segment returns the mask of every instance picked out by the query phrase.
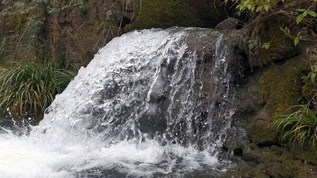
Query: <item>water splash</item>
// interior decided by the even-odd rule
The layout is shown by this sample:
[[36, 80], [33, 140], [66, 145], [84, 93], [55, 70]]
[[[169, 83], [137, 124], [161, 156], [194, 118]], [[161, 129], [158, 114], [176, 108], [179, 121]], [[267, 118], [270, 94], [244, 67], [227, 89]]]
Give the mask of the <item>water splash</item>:
[[[24, 135], [19, 137], [13, 134], [0, 134], [0, 172], [6, 177], [102, 177], [106, 175], [110, 177], [150, 177], [154, 176], [187, 177], [200, 174], [207, 175], [217, 175], [224, 169], [230, 167], [230, 163], [219, 159], [219, 155], [226, 129], [230, 124], [230, 118], [234, 112], [235, 108], [234, 96], [231, 84], [231, 75], [228, 71], [227, 56], [231, 49], [223, 43], [223, 34], [216, 31], [189, 28], [185, 29], [177, 28], [166, 30], [160, 30], [156, 29], [131, 32], [113, 40], [98, 52], [87, 67], [80, 69], [79, 73], [62, 94], [58, 95], [52, 104], [47, 110], [43, 121], [30, 132], [29, 136]], [[207, 61], [199, 56], [199, 51], [192, 50], [189, 44], [196, 38], [203, 38], [206, 33], [214, 37], [212, 45], [213, 56]]]

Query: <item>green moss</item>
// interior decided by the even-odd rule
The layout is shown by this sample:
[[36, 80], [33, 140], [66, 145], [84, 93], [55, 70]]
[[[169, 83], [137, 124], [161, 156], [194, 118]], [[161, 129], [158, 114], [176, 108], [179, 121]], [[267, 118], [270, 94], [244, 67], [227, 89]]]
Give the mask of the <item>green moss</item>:
[[261, 96], [260, 95], [261, 101], [264, 105], [265, 104], [270, 114], [274, 115], [277, 114], [284, 114], [291, 106], [299, 104], [299, 102], [302, 96], [301, 91], [301, 78], [303, 75], [303, 73], [307, 67], [303, 61], [300, 57], [296, 57], [282, 65], [278, 65], [272, 64], [263, 74], [262, 78], [260, 79], [260, 83], [262, 87]]
[[307, 164], [300, 159], [295, 158], [286, 151], [279, 147], [275, 145], [268, 147], [261, 148], [257, 147], [253, 147], [252, 148], [250, 144], [251, 150], [245, 156], [248, 160], [252, 160], [258, 163], [257, 165], [248, 169], [244, 169], [238, 168], [234, 170], [231, 170], [224, 176], [229, 177], [311, 177], [316, 174], [315, 169], [316, 169], [313, 165]]
[[[174, 26], [187, 26], [209, 27], [213, 27], [223, 19], [227, 18], [227, 16], [223, 10], [224, 9], [223, 4], [219, 9], [219, 14], [215, 8], [214, 9], [213, 1], [207, 0], [162, 0], [158, 1], [154, 0], [143, 0], [142, 3], [141, 10], [136, 13], [138, 15], [134, 23], [126, 28], [133, 29], [160, 28], [166, 28]], [[230, 14], [230, 10], [228, 10], [228, 14]]]
[[257, 115], [252, 119], [247, 128], [248, 133], [253, 142], [259, 145], [263, 145], [261, 146], [267, 145], [279, 143], [278, 142], [277, 130], [268, 128], [271, 118], [271, 116], [266, 108], [264, 108], [260, 111], [259, 111]]
[[304, 81], [304, 85], [302, 87], [302, 94], [305, 100], [308, 101], [314, 97], [316, 95], [317, 91], [317, 84], [316, 82], [312, 82], [311, 80], [306, 78]]
[[265, 146], [266, 145], [277, 144], [278, 142], [278, 131], [277, 133], [276, 129], [270, 129], [268, 128], [269, 122], [265, 122], [261, 121], [260, 122], [258, 118], [256, 118], [252, 120], [250, 126], [249, 124], [248, 132], [253, 142], [257, 144]]
[[279, 144], [279, 132], [274, 128], [268, 128], [271, 122], [273, 117], [278, 114], [284, 114], [287, 112], [293, 112], [288, 109], [292, 106], [299, 104], [302, 97], [302, 78], [303, 74], [307, 67], [303, 61], [300, 57], [297, 57], [292, 59], [281, 65], [273, 64], [268, 67], [264, 70], [263, 74], [260, 80], [261, 88], [259, 92], [259, 101], [264, 107], [252, 120], [247, 129], [250, 136], [253, 141], [257, 144], [265, 145], [270, 144]]
[[304, 148], [297, 144], [292, 144], [290, 148], [290, 151], [292, 155], [296, 158], [308, 162], [306, 163], [311, 163], [315, 165], [317, 165], [317, 147], [316, 145], [312, 147], [304, 147]]

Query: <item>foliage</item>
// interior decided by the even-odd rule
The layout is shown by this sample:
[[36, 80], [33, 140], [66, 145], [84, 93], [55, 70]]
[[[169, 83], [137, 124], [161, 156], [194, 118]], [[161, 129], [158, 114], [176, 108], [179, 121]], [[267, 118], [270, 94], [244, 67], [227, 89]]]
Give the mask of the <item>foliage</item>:
[[80, 16], [82, 16], [88, 13], [88, 5], [86, 4], [82, 1], [81, 0], [78, 4]]
[[28, 62], [24, 63], [14, 62], [8, 67], [0, 67], [0, 106], [3, 110], [10, 109], [13, 114], [22, 116], [21, 115], [26, 113], [29, 115], [33, 115], [37, 116], [43, 114], [44, 110], [49, 106], [54, 99], [55, 95], [63, 91], [66, 87], [72, 78], [75, 76], [76, 72], [70, 70], [66, 70], [61, 64], [55, 63], [46, 63]]
[[270, 44], [271, 43], [267, 42], [263, 44], [262, 47], [263, 48], [268, 49], [270, 45]]
[[311, 72], [307, 75], [308, 80], [309, 79], [309, 77], [314, 84], [316, 76], [317, 72], [317, 65], [311, 65], [310, 70], [311, 68]]
[[316, 142], [317, 136], [317, 111], [316, 94], [315, 96], [307, 105], [303, 105], [295, 106], [292, 109], [295, 107], [299, 107], [296, 111], [289, 114], [276, 116], [276, 119], [272, 122], [271, 127], [275, 127], [282, 132], [281, 137], [281, 141], [288, 140], [290, 144], [291, 143], [296, 141], [302, 145], [303, 145], [308, 142], [308, 143], [312, 145]]
[[[296, 22], [298, 28], [300, 28], [300, 31], [295, 32], [295, 30], [291, 32], [289, 29], [291, 27], [281, 27], [281, 29], [284, 33], [286, 35], [294, 40], [294, 45], [297, 46], [298, 42], [301, 40], [313, 41], [317, 41], [317, 39], [308, 34], [308, 27], [314, 27], [314, 18], [316, 18], [317, 14], [315, 11], [316, 7], [317, 0], [298, 1], [294, 0], [231, 0], [235, 5], [235, 7], [240, 15], [242, 11], [243, 12], [248, 12], [253, 15], [253, 17], [261, 16], [267, 14], [281, 13], [289, 15], [289, 19], [294, 19]], [[292, 32], [296, 34], [298, 35], [292, 35]], [[229, 0], [225, 0], [226, 4]], [[296, 9], [293, 7], [300, 7]], [[281, 4], [287, 4], [283, 6]]]
[[308, 15], [313, 16], [311, 17], [316, 17], [316, 13], [309, 8], [307, 9], [296, 9], [296, 11], [301, 12], [301, 13], [297, 15], [296, 22], [298, 25], [303, 19], [303, 18], [307, 16]]
[[88, 11], [88, 5], [86, 4], [86, 0], [77, 0], [69, 1], [71, 2], [67, 4], [63, 4], [62, 5], [61, 0], [54, 0], [52, 7], [50, 6], [47, 7], [49, 13], [60, 13], [60, 12], [70, 8], [77, 7], [78, 7], [80, 17], [81, 16], [86, 15]]
[[40, 3], [48, 3], [48, 0], [35, 0], [35, 2]]
[[[258, 41], [260, 40], [254, 39], [249, 39], [249, 37], [245, 37], [243, 40], [243, 45], [247, 46], [249, 58], [251, 58], [251, 56], [255, 55], [254, 48], [257, 47], [259, 42]], [[270, 42], [267, 42], [263, 43], [261, 47], [267, 50], [267, 48], [268, 50], [270, 46]]]
[[[263, 9], [267, 11], [268, 11], [271, 6], [275, 3], [276, 3], [276, 0], [232, 0], [232, 1], [238, 5], [236, 5], [236, 9], [238, 9], [240, 11], [248, 10], [253, 11], [255, 10], [257, 12]], [[227, 1], [229, 0], [225, 0], [225, 3], [229, 2]]]

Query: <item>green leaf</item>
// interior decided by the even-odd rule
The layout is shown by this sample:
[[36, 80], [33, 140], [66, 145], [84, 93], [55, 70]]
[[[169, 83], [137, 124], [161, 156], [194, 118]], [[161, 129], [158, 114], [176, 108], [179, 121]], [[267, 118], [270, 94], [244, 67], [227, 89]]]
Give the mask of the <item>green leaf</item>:
[[315, 82], [316, 74], [317, 73], [312, 73], [311, 75], [311, 79], [313, 83]]
[[270, 43], [264, 43], [262, 46], [262, 48], [268, 49], [270, 45]]
[[301, 15], [298, 15], [296, 21], [298, 25], [302, 20], [304, 18], [303, 14], [299, 14]]
[[252, 5], [251, 10], [252, 11], [254, 11], [255, 7], [256, 6]]
[[265, 10], [268, 11], [270, 6], [270, 4], [265, 4], [264, 7]]
[[296, 9], [296, 11], [303, 12], [307, 11], [305, 10], [307, 9]]
[[299, 37], [295, 37], [294, 42], [294, 43], [296, 47], [299, 41]]
[[263, 5], [259, 5], [256, 9], [256, 12], [260, 11], [263, 7]]
[[303, 17], [307, 16], [308, 12], [306, 11], [304, 12], [303, 13]]
[[298, 37], [301, 35], [302, 31], [298, 33], [297, 34]]
[[247, 4], [247, 7], [250, 11], [252, 6], [251, 4]]
[[252, 43], [251, 42], [248, 46], [250, 50], [251, 49], [254, 47]]
[[317, 15], [314, 11], [308, 11], [308, 14], [311, 16], [316, 17]]
[[257, 44], [257, 40], [253, 40], [252, 42], [255, 47]]

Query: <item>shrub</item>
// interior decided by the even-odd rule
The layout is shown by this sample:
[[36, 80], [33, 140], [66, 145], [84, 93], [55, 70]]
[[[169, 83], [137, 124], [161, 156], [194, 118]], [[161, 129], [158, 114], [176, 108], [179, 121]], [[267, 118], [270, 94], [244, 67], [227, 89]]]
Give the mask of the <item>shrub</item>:
[[26, 114], [28, 116], [41, 116], [46, 108], [49, 106], [54, 99], [55, 95], [62, 92], [66, 87], [71, 80], [76, 74], [76, 72], [68, 70], [62, 68], [61, 64], [55, 63], [48, 63], [28, 62], [22, 63], [18, 62], [14, 62], [8, 67], [0, 67], [0, 107], [4, 110], [10, 109], [11, 113], [17, 116], [21, 116]]

